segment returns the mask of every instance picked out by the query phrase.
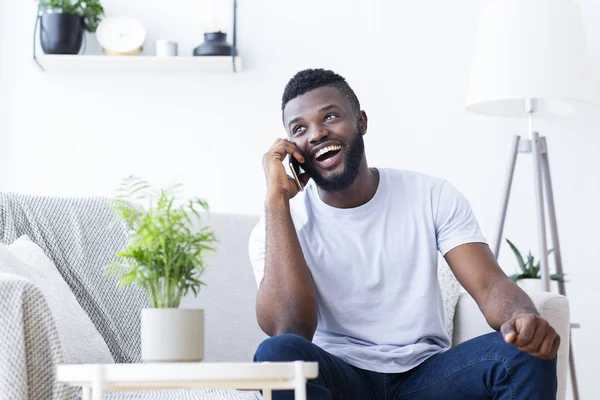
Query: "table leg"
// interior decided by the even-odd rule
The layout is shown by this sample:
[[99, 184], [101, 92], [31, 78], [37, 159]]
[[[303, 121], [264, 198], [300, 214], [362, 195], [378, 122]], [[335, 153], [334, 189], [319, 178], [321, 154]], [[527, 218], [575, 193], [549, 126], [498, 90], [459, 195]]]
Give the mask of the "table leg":
[[263, 395], [263, 400], [271, 400], [272, 398], [272, 390], [269, 388], [265, 389], [263, 389], [262, 393], [263, 391], [262, 397]]
[[87, 386], [83, 386], [85, 387], [82, 387], [82, 400], [91, 400], [92, 398], [92, 396], [91, 387]]
[[95, 377], [92, 382], [92, 395], [91, 400], [103, 400], [104, 382], [104, 372], [101, 366], [97, 366]]
[[295, 400], [307, 400], [306, 393], [306, 380], [304, 380], [302, 384], [297, 385], [295, 389]]
[[294, 378], [295, 384], [295, 400], [307, 400], [306, 393], [306, 388], [307, 380], [304, 374], [304, 362], [300, 361], [296, 361], [294, 364], [294, 370], [295, 374]]

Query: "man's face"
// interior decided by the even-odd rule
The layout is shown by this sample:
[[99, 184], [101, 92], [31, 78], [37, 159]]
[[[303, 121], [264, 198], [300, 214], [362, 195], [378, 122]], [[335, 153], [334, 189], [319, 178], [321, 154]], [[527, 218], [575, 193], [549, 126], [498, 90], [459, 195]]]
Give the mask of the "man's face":
[[293, 99], [285, 105], [283, 120], [290, 139], [294, 142], [303, 153], [306, 161], [302, 167], [321, 189], [328, 191], [337, 191], [345, 189], [353, 183], [359, 172], [359, 167], [364, 155], [364, 144], [362, 136], [366, 128], [366, 115], [362, 112], [358, 115], [353, 110], [348, 99], [335, 88], [331, 87], [323, 87], [315, 89]]

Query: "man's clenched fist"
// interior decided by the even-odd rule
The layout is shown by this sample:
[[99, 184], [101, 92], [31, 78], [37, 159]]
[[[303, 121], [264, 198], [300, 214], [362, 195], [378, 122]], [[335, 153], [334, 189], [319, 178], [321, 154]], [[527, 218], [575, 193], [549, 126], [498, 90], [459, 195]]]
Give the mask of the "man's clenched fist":
[[556, 356], [560, 345], [560, 337], [548, 322], [535, 314], [520, 314], [502, 325], [500, 329], [505, 341], [512, 344], [521, 350], [539, 358], [550, 360]]

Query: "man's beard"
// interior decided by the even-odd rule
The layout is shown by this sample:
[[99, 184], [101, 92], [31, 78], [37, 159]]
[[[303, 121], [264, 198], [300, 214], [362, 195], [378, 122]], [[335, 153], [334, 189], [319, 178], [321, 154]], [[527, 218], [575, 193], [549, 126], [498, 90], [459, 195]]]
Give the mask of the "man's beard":
[[357, 130], [356, 138], [353, 142], [346, 146], [344, 155], [342, 172], [325, 178], [319, 171], [315, 164], [314, 160], [302, 166], [310, 178], [312, 178], [320, 189], [331, 192], [340, 191], [345, 189], [352, 185], [358, 176], [360, 167], [364, 154], [364, 142], [363, 137]]

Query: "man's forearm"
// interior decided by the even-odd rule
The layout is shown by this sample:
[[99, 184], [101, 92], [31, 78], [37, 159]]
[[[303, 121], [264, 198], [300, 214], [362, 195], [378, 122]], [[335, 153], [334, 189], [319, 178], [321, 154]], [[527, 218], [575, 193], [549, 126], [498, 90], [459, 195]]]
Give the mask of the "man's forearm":
[[532, 314], [539, 315], [538, 311], [528, 295], [508, 278], [504, 277], [499, 277], [490, 283], [488, 294], [482, 305], [481, 310], [490, 326], [494, 329], [499, 330], [501, 325], [520, 314]]
[[257, 313], [259, 325], [268, 334], [273, 336], [285, 333], [294, 333], [311, 340], [316, 328], [317, 318], [317, 309], [316, 292], [298, 240], [289, 209], [289, 201], [282, 196], [275, 195], [267, 198], [266, 205], [266, 246], [265, 271], [257, 299]]

